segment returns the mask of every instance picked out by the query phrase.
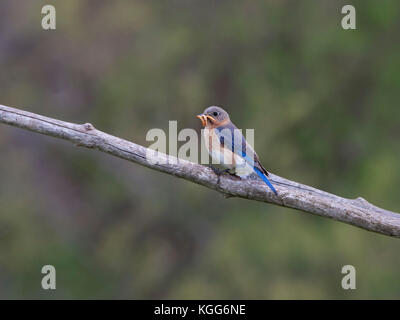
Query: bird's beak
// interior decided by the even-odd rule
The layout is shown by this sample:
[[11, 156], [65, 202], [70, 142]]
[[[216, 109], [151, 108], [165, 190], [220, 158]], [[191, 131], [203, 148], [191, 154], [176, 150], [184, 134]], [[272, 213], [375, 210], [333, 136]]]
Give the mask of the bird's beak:
[[201, 115], [197, 115], [197, 119], [198, 117], [201, 121], [203, 126], [205, 127], [207, 125], [207, 121], [210, 120], [210, 122], [215, 122], [216, 120], [212, 117], [210, 115], [204, 114], [199, 114]]
[[207, 119], [205, 115], [203, 114], [199, 114], [201, 115], [197, 115], [197, 118], [199, 118], [201, 122], [203, 127], [205, 127], [207, 123]]

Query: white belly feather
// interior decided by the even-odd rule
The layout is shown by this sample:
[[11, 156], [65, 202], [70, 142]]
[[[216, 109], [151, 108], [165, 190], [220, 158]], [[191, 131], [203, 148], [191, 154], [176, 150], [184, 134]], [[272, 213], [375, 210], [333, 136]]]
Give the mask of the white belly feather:
[[219, 164], [224, 167], [228, 169], [234, 169], [235, 174], [241, 177], [245, 177], [254, 172], [252, 168], [244, 159], [227, 148], [221, 148], [220, 143], [219, 137], [215, 134], [214, 130], [204, 129], [203, 133], [205, 141], [205, 145], [212, 159], [212, 164]]

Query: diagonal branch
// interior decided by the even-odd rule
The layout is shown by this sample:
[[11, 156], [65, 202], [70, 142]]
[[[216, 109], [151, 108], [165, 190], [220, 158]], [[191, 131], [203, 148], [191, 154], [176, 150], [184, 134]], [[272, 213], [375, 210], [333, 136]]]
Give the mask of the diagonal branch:
[[39, 133], [63, 139], [88, 148], [93, 148], [141, 165], [191, 181], [222, 193], [227, 197], [237, 197], [271, 203], [334, 219], [346, 223], [371, 231], [400, 238], [400, 214], [376, 207], [360, 197], [356, 199], [347, 199], [271, 174], [271, 179], [277, 187], [279, 195], [275, 196], [263, 182], [257, 179], [246, 179], [238, 180], [228, 175], [217, 176], [210, 168], [164, 154], [159, 153], [148, 158], [147, 148], [105, 133], [96, 129], [90, 124], [74, 124], [42, 116], [21, 110], [0, 105], [0, 122]]

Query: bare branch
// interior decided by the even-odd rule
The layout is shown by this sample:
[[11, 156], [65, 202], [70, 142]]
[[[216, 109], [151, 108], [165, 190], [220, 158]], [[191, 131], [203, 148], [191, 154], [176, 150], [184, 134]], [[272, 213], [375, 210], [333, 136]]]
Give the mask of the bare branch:
[[[65, 122], [16, 109], [0, 105], [0, 122], [21, 128], [70, 141], [80, 146], [97, 149], [123, 159], [137, 163], [144, 166], [188, 180], [220, 192], [227, 197], [237, 197], [271, 203], [334, 219], [346, 223], [371, 231], [395, 237], [400, 238], [400, 214], [382, 209], [371, 204], [362, 198], [352, 199], [347, 199], [271, 174], [271, 180], [275, 185], [279, 195], [275, 196], [265, 184], [260, 179], [245, 179], [239, 180], [227, 175], [217, 176], [210, 168], [184, 160], [160, 153], [150, 161], [146, 155], [147, 148], [105, 133], [98, 130], [88, 123], [82, 125]], [[156, 164], [154, 160], [163, 160]]]

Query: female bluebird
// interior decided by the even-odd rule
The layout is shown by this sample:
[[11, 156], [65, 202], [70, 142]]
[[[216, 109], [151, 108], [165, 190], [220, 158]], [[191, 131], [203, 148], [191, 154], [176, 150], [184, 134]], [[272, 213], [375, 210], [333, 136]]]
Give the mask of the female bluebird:
[[227, 112], [221, 108], [216, 106], [212, 106], [205, 109], [204, 113], [197, 116], [201, 121], [205, 128], [203, 132], [206, 147], [214, 162], [218, 163], [225, 167], [229, 171], [234, 169], [234, 175], [241, 177], [245, 177], [254, 172], [261, 178], [276, 195], [278, 194], [275, 188], [267, 178], [269, 174], [260, 162], [257, 155], [250, 145], [246, 141], [241, 132], [231, 121]]

